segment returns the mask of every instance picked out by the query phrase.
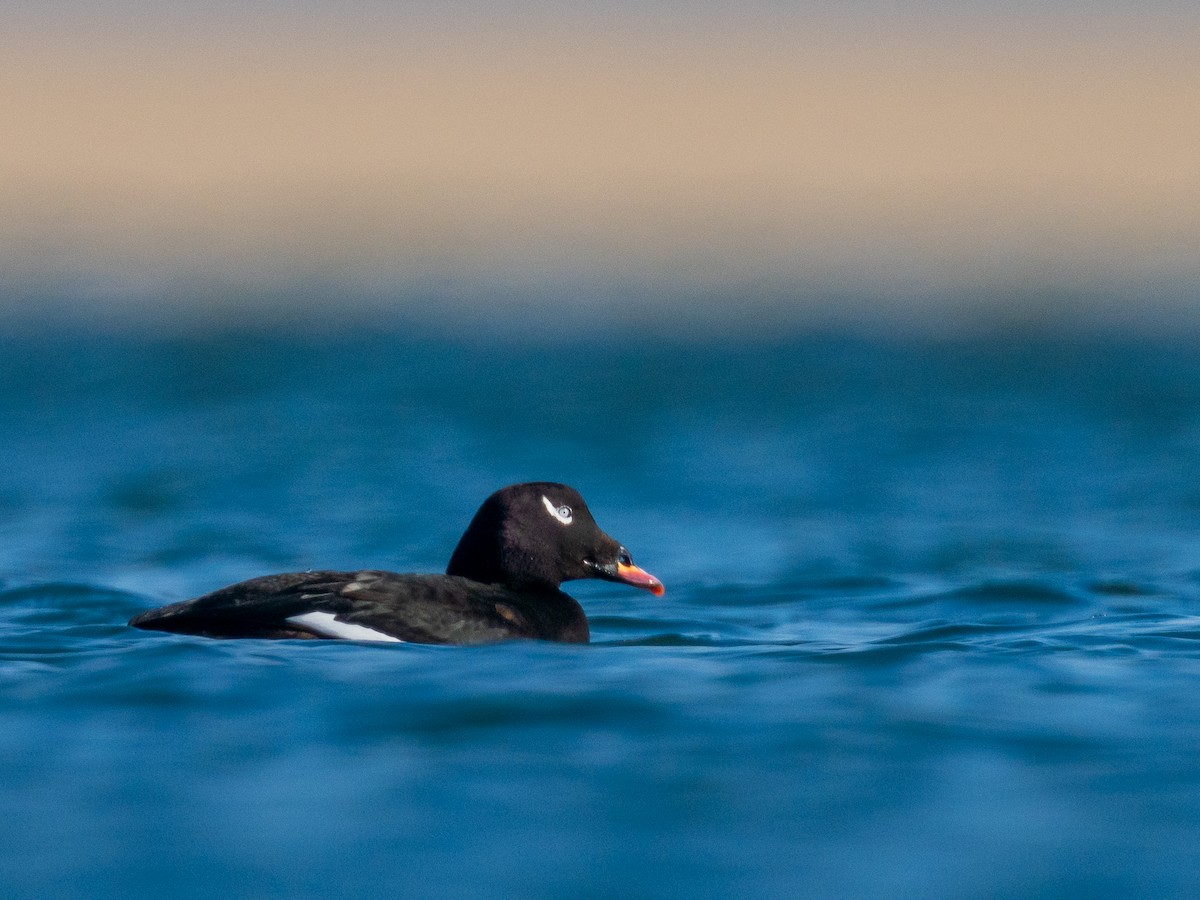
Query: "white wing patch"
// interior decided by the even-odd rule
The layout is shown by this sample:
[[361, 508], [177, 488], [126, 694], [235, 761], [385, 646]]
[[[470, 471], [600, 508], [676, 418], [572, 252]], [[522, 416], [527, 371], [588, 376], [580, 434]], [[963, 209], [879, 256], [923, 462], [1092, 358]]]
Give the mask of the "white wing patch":
[[572, 520], [572, 511], [570, 507], [565, 505], [556, 506], [549, 498], [543, 496], [542, 501], [548, 511], [556, 520], [565, 525], [571, 524]]
[[385, 642], [405, 642], [398, 638], [364, 626], [340, 621], [331, 613], [316, 611], [296, 616], [289, 617], [285, 620], [325, 637], [351, 640]]

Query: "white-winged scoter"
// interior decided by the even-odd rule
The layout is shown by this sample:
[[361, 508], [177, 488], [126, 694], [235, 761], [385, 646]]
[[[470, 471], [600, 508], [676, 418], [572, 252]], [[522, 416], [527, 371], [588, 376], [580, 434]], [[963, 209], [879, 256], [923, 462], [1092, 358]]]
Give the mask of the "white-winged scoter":
[[128, 623], [139, 628], [220, 638], [322, 638], [443, 644], [472, 644], [524, 638], [583, 643], [589, 640], [588, 620], [578, 602], [558, 588], [563, 581], [588, 578], [611, 580], [663, 594], [661, 581], [634, 565], [627, 550], [598, 527], [579, 492], [568, 486], [547, 481], [509, 486], [493, 494], [481, 505], [456, 547], [444, 575], [399, 574], [382, 571], [315, 571], [266, 576], [231, 585], [204, 596], [141, 613]]

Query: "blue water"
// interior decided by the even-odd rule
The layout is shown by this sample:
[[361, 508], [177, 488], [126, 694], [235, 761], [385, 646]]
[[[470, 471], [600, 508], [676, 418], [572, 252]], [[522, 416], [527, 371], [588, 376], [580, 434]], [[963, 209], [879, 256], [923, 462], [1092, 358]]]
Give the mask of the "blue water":
[[[1095, 339], [874, 340], [822, 337], [725, 347], [610, 335], [595, 343], [469, 343], [384, 332], [155, 338], [103, 335], [9, 337], [0, 342], [0, 889], [5, 898], [399, 897], [628, 898], [964, 897], [1194, 895], [1200, 840], [1200, 350]], [[574, 584], [594, 626], [591, 647], [520, 643], [471, 649], [322, 642], [219, 641], [134, 631], [123, 624], [132, 613], [258, 574], [329, 566], [439, 571], [476, 505], [495, 487], [532, 478], [568, 481], [582, 490], [599, 522], [668, 585], [663, 599], [610, 584]]]

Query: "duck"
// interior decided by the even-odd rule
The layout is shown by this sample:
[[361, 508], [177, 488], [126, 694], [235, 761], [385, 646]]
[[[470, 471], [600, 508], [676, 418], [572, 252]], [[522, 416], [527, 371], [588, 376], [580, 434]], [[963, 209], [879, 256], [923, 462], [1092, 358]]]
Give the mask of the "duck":
[[378, 570], [301, 572], [267, 575], [230, 585], [199, 597], [143, 612], [128, 623], [140, 629], [217, 638], [314, 639], [466, 645], [525, 639], [588, 644], [591, 630], [582, 606], [559, 587], [566, 581], [599, 578], [664, 595], [663, 582], [635, 564], [626, 548], [599, 528], [580, 492], [567, 485], [553, 482], [529, 482], [507, 486], [488, 497], [476, 512], [451, 555], [445, 574], [404, 574]]

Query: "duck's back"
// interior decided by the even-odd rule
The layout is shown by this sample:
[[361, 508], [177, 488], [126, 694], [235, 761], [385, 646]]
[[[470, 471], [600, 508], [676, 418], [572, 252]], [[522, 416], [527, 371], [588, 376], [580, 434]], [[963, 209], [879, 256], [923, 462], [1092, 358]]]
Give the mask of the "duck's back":
[[354, 572], [318, 571], [266, 576], [235, 584], [195, 599], [162, 607], [135, 617], [129, 624], [145, 629], [226, 638], [331, 638], [441, 644], [476, 644], [523, 638], [576, 642], [589, 641], [587, 619], [577, 601], [560, 591], [534, 587], [527, 591], [452, 576], [401, 574], [371, 570]]

